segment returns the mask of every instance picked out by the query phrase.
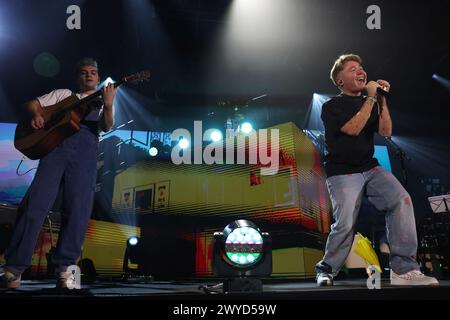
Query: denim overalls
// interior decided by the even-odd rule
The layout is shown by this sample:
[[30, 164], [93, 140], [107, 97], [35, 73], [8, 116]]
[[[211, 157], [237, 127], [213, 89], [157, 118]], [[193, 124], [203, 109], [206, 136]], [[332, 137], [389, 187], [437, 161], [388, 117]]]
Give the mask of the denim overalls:
[[[66, 139], [50, 153], [41, 159], [34, 178], [19, 208], [14, 232], [10, 243], [5, 255], [6, 261], [5, 270], [18, 275], [30, 266], [32, 257], [42, 225], [58, 194], [61, 185], [64, 197], [63, 204], [64, 209], [61, 221], [61, 226], [53, 262], [56, 272], [65, 272], [68, 266], [75, 264], [80, 254], [88, 224], [92, 211], [96, 179], [98, 148], [98, 135], [87, 125], [82, 123], [80, 131]], [[99, 107], [90, 113], [85, 120], [92, 124], [98, 124]]]

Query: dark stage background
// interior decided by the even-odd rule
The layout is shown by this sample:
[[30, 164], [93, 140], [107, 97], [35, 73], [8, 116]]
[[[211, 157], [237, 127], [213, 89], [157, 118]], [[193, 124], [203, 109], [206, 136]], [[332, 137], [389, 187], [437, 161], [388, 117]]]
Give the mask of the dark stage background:
[[[430, 211], [426, 197], [450, 191], [449, 89], [431, 77], [435, 74], [450, 79], [447, 1], [320, 1], [314, 0], [240, 1], [208, 0], [64, 1], [1, 1], [0, 6], [0, 122], [18, 122], [22, 102], [57, 88], [74, 88], [73, 66], [80, 57], [91, 56], [99, 61], [101, 75], [105, 78], [109, 76], [116, 80], [122, 76], [146, 68], [152, 71], [151, 81], [126, 90], [131, 98], [126, 108], [117, 110], [117, 124], [133, 119], [133, 129], [167, 132], [179, 127], [192, 128], [192, 120], [202, 120], [211, 126], [223, 126], [223, 102], [242, 103], [257, 95], [268, 94], [265, 98], [254, 102], [245, 110], [260, 128], [292, 120], [299, 128], [305, 128], [305, 118], [314, 93], [325, 94], [338, 93], [327, 75], [337, 55], [346, 52], [358, 53], [362, 58], [370, 79], [387, 79], [393, 87], [389, 105], [394, 123], [394, 139], [412, 160], [406, 161], [409, 178], [408, 189], [412, 195], [418, 217]], [[66, 8], [73, 3], [81, 7], [81, 30], [67, 30], [66, 25]], [[368, 30], [366, 9], [371, 3], [381, 7], [381, 30]], [[391, 149], [392, 170], [400, 177], [398, 160]]]

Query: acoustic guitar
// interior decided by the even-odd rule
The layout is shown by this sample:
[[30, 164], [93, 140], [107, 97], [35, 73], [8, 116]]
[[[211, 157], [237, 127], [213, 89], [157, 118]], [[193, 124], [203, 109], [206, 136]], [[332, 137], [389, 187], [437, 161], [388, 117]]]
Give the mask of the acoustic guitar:
[[[72, 95], [53, 105], [41, 108], [42, 115], [45, 121], [45, 127], [37, 130], [31, 127], [31, 119], [27, 119], [18, 123], [15, 131], [14, 144], [17, 149], [30, 159], [34, 160], [40, 159], [49, 153], [54, 149], [66, 138], [76, 133], [80, 130], [80, 123], [93, 109], [97, 107], [102, 92], [99, 90], [94, 93], [81, 99], [79, 99], [76, 95]], [[127, 83], [135, 83], [149, 79], [150, 73], [147, 69], [143, 71], [123, 78], [119, 81], [114, 83], [114, 87]]]

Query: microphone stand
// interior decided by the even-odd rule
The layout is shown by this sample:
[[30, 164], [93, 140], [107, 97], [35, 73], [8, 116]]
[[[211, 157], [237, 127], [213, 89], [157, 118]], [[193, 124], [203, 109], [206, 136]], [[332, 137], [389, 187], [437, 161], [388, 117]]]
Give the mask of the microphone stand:
[[[408, 181], [407, 172], [405, 164], [405, 159], [410, 161], [411, 160], [407, 155], [404, 150], [393, 141], [391, 137], [385, 137], [385, 138], [389, 145], [393, 147], [400, 159], [400, 160], [402, 175], [405, 185], [406, 186], [408, 185]], [[390, 92], [389, 92], [383, 89], [385, 88], [378, 87], [377, 90], [377, 94], [378, 94], [385, 97], [386, 99], [390, 96]]]
[[389, 145], [391, 145], [394, 149], [397, 156], [399, 156], [402, 174], [403, 179], [406, 187], [407, 183], [408, 185], [407, 169], [406, 171], [405, 160], [411, 160], [407, 155], [404, 150], [393, 141], [391, 137], [385, 137], [385, 138]]

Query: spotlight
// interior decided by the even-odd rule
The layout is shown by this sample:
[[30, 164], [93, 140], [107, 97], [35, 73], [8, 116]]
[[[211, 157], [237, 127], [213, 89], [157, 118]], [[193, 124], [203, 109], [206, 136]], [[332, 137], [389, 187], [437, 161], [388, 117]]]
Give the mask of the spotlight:
[[[123, 270], [124, 274], [138, 273], [139, 269], [139, 265], [142, 259], [142, 252], [140, 240], [137, 236], [131, 236], [127, 241], [123, 262]], [[132, 263], [135, 266], [131, 266]]]
[[324, 94], [313, 93], [313, 96], [309, 106], [305, 117], [304, 118], [303, 127], [308, 130], [324, 131], [324, 127], [321, 118], [322, 106], [329, 98], [329, 96]]
[[136, 246], [138, 243], [139, 242], [138, 237], [134, 236], [130, 237], [128, 240], [128, 244], [131, 246]]
[[241, 131], [245, 134], [249, 134], [253, 129], [252, 124], [248, 122], [245, 122], [241, 124]]
[[432, 76], [432, 78], [444, 87], [449, 90], [450, 90], [450, 80], [439, 75], [435, 73]]
[[106, 86], [110, 84], [111, 83], [115, 83], [115, 82], [111, 77], [107, 77], [105, 81], [104, 80], [104, 85]]
[[182, 137], [179, 141], [179, 145], [181, 149], [185, 149], [189, 147], [189, 141], [187, 139], [183, 138]]
[[214, 233], [213, 240], [213, 262], [212, 260], [213, 271], [217, 276], [226, 277], [227, 279], [224, 283], [224, 292], [243, 291], [262, 291], [262, 284], [261, 280], [255, 277], [268, 277], [272, 272], [272, 244], [270, 235], [266, 232], [262, 232], [253, 222], [245, 220], [236, 220], [225, 227], [224, 231]]
[[210, 139], [214, 142], [218, 142], [218, 141], [222, 140], [222, 135], [221, 131], [217, 130], [214, 130], [210, 135]]
[[104, 87], [110, 84], [111, 83], [115, 83], [115, 82], [111, 77], [107, 77], [104, 81], [97, 85], [98, 90], [99, 89]]
[[149, 155], [153, 157], [157, 155], [158, 155], [158, 149], [154, 147], [151, 147], [149, 150]]
[[148, 152], [151, 157], [155, 157], [156, 156], [162, 151], [163, 151], [163, 144], [160, 140], [156, 139], [151, 142], [150, 147], [148, 151]]

